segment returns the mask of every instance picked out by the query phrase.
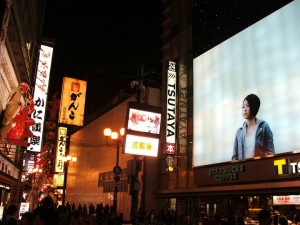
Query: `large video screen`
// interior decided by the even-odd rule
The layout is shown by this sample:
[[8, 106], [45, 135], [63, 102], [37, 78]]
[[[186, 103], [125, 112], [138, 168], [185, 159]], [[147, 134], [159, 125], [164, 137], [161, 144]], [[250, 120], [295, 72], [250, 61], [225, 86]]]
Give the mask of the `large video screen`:
[[[194, 59], [193, 64], [193, 105], [193, 119], [193, 133], [194, 137], [193, 144], [193, 166], [202, 166], [239, 160], [248, 160], [256, 157], [259, 150], [258, 158], [275, 154], [300, 151], [300, 35], [300, 1], [294, 1], [285, 6]], [[250, 108], [251, 113], [258, 109], [254, 126], [251, 122], [246, 126], [245, 122], [248, 118], [243, 108]], [[260, 101], [260, 108], [258, 105], [256, 95]], [[245, 98], [248, 104], [243, 106]]]
[[153, 106], [145, 104], [133, 102], [129, 102], [128, 104], [126, 116], [126, 133], [132, 133], [140, 135], [142, 131], [142, 133], [147, 136], [148, 135], [152, 136], [153, 134], [156, 138], [160, 133], [161, 123], [161, 119], [162, 115], [160, 107]]
[[129, 117], [127, 125], [127, 129], [136, 131], [153, 133], [154, 134], [159, 134], [160, 132], [161, 117], [161, 113], [150, 112], [148, 111], [131, 108], [129, 110]]

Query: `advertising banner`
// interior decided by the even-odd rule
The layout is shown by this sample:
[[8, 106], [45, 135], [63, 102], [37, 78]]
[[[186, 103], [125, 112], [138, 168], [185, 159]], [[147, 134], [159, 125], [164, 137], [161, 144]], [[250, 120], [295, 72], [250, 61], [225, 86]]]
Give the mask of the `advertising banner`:
[[175, 144], [176, 134], [176, 97], [177, 99], [176, 90], [176, 63], [171, 61], [169, 61], [168, 75], [167, 82], [167, 103], [166, 124], [166, 153], [174, 155], [175, 153], [176, 148]]
[[75, 79], [67, 77], [64, 77], [63, 82], [62, 92], [61, 99], [61, 104], [59, 116], [59, 123], [60, 123], [79, 126], [83, 126], [84, 118], [85, 101], [86, 95], [87, 82], [82, 80]]
[[53, 48], [45, 45], [41, 45], [39, 61], [38, 66], [37, 75], [35, 83], [34, 98], [34, 112], [31, 114], [31, 118], [35, 121], [35, 125], [30, 128], [33, 134], [33, 137], [29, 139], [30, 144], [27, 149], [31, 151], [37, 152], [41, 152], [44, 124], [47, 99], [48, 91], [48, 87], [50, 76], [50, 72], [53, 53]]
[[299, 136], [300, 124], [299, 116], [300, 110], [299, 100], [300, 96], [299, 86], [300, 82], [300, 53], [299, 49], [300, 35], [300, 28], [298, 22], [300, 18], [300, 1], [294, 1], [290, 3], [233, 36], [206, 52], [193, 59], [193, 167], [206, 166], [220, 163], [259, 159], [285, 153], [299, 152], [300, 146], [300, 140]]
[[63, 158], [65, 157], [66, 147], [67, 129], [66, 127], [59, 127], [58, 132], [58, 137], [57, 142], [55, 166], [54, 170], [58, 173], [59, 172], [63, 173], [64, 171], [64, 163]]
[[138, 155], [150, 156], [157, 157], [159, 145], [160, 133], [161, 129], [162, 113], [160, 107], [153, 106], [141, 103], [129, 102], [127, 109], [125, 125], [126, 130], [125, 134], [125, 140], [124, 153]]

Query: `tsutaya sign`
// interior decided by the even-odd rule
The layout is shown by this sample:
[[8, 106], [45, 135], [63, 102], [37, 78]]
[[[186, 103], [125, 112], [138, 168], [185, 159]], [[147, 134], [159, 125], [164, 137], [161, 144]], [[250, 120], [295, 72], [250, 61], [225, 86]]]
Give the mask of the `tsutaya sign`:
[[168, 73], [167, 84], [167, 107], [166, 128], [166, 153], [169, 154], [175, 154], [176, 149], [175, 147], [176, 127], [176, 63], [171, 61], [169, 61]]
[[283, 158], [284, 159], [280, 159], [274, 160], [274, 170], [276, 175], [292, 174], [296, 174], [300, 173], [300, 162], [296, 161], [297, 162], [291, 162], [287, 159]]

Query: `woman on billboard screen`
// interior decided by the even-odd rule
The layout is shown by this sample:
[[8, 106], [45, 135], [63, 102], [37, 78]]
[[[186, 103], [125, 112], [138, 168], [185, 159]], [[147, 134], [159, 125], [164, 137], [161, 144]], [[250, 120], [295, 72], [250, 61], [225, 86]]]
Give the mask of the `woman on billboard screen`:
[[245, 120], [242, 127], [238, 128], [234, 141], [232, 160], [238, 160], [256, 157], [264, 157], [270, 154], [274, 154], [275, 153], [273, 137], [273, 134], [268, 123], [265, 121], [256, 117], [260, 106], [260, 100], [256, 94], [250, 94], [244, 98], [242, 109], [242, 114]]

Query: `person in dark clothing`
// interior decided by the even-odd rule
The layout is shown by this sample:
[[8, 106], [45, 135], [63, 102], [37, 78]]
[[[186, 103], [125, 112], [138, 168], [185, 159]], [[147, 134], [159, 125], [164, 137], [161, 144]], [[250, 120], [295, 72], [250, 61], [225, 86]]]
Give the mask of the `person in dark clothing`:
[[91, 204], [90, 202], [89, 209], [89, 214], [90, 216], [94, 214], [95, 212], [95, 207], [92, 202]]
[[19, 224], [22, 225], [32, 225], [33, 223], [34, 218], [34, 214], [31, 212], [26, 212], [22, 214], [21, 219]]
[[7, 225], [17, 225], [17, 219], [18, 207], [15, 205], [9, 205], [5, 213], [4, 212], [3, 220], [4, 224]]
[[53, 220], [54, 218], [51, 219], [51, 214], [50, 214], [48, 209], [44, 207], [40, 206], [39, 206], [33, 210], [34, 217], [33, 221], [33, 225], [46, 225], [59, 224], [55, 221], [57, 220]]
[[273, 225], [278, 225], [279, 218], [278, 214], [275, 214], [273, 217]]
[[272, 219], [271, 214], [269, 210], [263, 210], [265, 209], [261, 210], [260, 210], [258, 214], [258, 217], [259, 225], [271, 225], [272, 223]]
[[45, 223], [45, 225], [58, 225], [58, 215], [56, 211], [56, 208], [55, 204], [52, 199], [48, 196], [46, 196], [41, 203], [41, 206], [39, 206], [33, 210], [34, 218], [33, 225], [41, 224]]
[[279, 218], [278, 223], [281, 225], [288, 225], [288, 220], [285, 216], [281, 215]]

